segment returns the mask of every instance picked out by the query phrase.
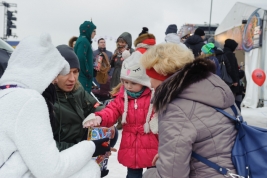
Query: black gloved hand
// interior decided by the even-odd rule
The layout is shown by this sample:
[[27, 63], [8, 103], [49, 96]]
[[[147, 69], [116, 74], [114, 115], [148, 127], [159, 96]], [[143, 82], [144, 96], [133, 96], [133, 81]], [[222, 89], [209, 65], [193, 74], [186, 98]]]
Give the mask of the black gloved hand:
[[110, 147], [109, 143], [107, 146], [101, 144], [105, 143], [103, 142], [108, 142], [109, 140], [109, 138], [105, 138], [97, 140], [92, 140], [94, 143], [96, 147], [95, 152], [94, 151], [93, 157], [95, 157], [101, 155], [105, 155], [105, 153], [110, 151]]
[[102, 170], [101, 173], [101, 178], [106, 176], [107, 174], [108, 176], [109, 170]]

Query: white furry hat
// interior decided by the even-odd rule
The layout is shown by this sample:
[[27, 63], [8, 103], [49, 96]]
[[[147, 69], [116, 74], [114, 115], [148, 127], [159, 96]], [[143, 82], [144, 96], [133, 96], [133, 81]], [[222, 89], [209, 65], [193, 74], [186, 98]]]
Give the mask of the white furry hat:
[[69, 73], [70, 67], [67, 61], [61, 55], [57, 49], [52, 43], [50, 35], [46, 33], [39, 36], [30, 36], [22, 40], [16, 48], [12, 54], [8, 62], [8, 65], [3, 75], [0, 80], [0, 85], [15, 84], [21, 87], [35, 90], [41, 93], [45, 90], [54, 79], [60, 74], [65, 75]]
[[[152, 90], [151, 98], [152, 98], [154, 94], [154, 90], [149, 86], [151, 86], [149, 77], [146, 75], [146, 71], [145, 70], [140, 63], [140, 58], [141, 60], [142, 55], [139, 51], [135, 51], [134, 53], [123, 62], [121, 72], [121, 79], [129, 80], [129, 81], [140, 84], [149, 88]], [[152, 113], [153, 108], [153, 104], [151, 103], [150, 103], [148, 112], [146, 118], [146, 122], [144, 125], [144, 132], [149, 134], [150, 130], [149, 123]], [[128, 109], [128, 98], [126, 90], [124, 92], [124, 112], [122, 116], [122, 124], [128, 123], [126, 121], [126, 120]], [[136, 109], [138, 108], [137, 101], [138, 97], [135, 101], [134, 108]]]
[[146, 86], [151, 89], [150, 78], [146, 75], [146, 71], [140, 63], [140, 58], [141, 60], [142, 54], [138, 51], [134, 51], [131, 56], [124, 60], [123, 64], [122, 65], [121, 74], [120, 78], [123, 79], [131, 81], [135, 83], [142, 84], [140, 85]]

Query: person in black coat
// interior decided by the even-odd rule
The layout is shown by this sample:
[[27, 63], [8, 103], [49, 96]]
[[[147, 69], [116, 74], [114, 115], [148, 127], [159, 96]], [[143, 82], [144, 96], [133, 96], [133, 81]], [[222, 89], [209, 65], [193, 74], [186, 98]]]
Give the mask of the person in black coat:
[[192, 36], [188, 37], [184, 44], [190, 49], [191, 49], [195, 57], [199, 56], [201, 53], [201, 49], [203, 45], [205, 45], [204, 41], [205, 37], [205, 34], [203, 30], [199, 28], [197, 28]]
[[230, 39], [226, 39], [225, 42], [224, 48], [224, 52], [229, 62], [231, 68], [231, 72], [229, 73], [228, 73], [231, 77], [233, 81], [233, 83], [231, 87], [230, 87], [234, 95], [236, 96], [236, 95], [239, 91], [239, 70], [237, 60], [235, 56], [234, 52], [236, 49], [238, 45], [238, 43], [234, 40]]

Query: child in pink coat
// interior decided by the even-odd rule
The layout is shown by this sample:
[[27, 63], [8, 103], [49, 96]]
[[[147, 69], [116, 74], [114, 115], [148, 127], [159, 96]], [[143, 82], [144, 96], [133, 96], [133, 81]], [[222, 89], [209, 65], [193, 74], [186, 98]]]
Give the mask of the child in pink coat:
[[122, 138], [118, 154], [118, 160], [120, 163], [128, 168], [127, 178], [142, 178], [143, 168], [147, 168], [152, 167], [152, 161], [158, 150], [158, 138], [157, 134], [152, 133], [151, 130], [156, 130], [153, 124], [156, 120], [152, 119], [153, 114], [151, 101], [154, 91], [150, 87], [150, 80], [146, 74], [145, 70], [139, 62], [142, 55], [139, 51], [136, 51], [122, 63], [121, 77], [122, 85], [117, 93], [114, 95], [115, 99], [104, 109], [89, 116], [84, 120], [84, 127], [97, 126], [111, 127], [116, 123], [118, 118], [122, 116], [123, 131], [122, 132]]

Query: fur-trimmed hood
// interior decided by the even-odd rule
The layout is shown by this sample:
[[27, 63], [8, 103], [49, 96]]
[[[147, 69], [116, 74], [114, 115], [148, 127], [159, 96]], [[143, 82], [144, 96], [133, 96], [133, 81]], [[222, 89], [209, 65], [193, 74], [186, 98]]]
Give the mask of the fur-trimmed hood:
[[0, 80], [0, 85], [17, 85], [22, 88], [31, 89], [38, 91], [41, 95], [50, 84], [58, 75], [58, 74], [65, 75], [69, 73], [70, 68], [69, 64], [52, 43], [50, 35], [46, 33], [44, 33], [39, 36], [31, 36], [27, 37], [21, 41], [12, 54], [8, 62], [8, 65], [3, 75]]
[[180, 70], [174, 74], [160, 85], [157, 88], [155, 93], [154, 104], [156, 111], [165, 111], [167, 104], [171, 102], [177, 98], [181, 98], [191, 100], [202, 103], [207, 105], [216, 107], [221, 108], [225, 108], [229, 107], [234, 104], [234, 97], [228, 85], [217, 76], [215, 74], [215, 66], [213, 62], [209, 60], [203, 59], [198, 59], [186, 65]]
[[152, 39], [150, 43], [152, 44], [146, 44], [149, 45], [155, 45], [155, 39], [156, 39], [154, 35], [149, 33], [146, 33], [141, 35], [134, 41], [134, 45], [136, 48], [139, 43], [143, 43], [144, 40], [148, 39]]

